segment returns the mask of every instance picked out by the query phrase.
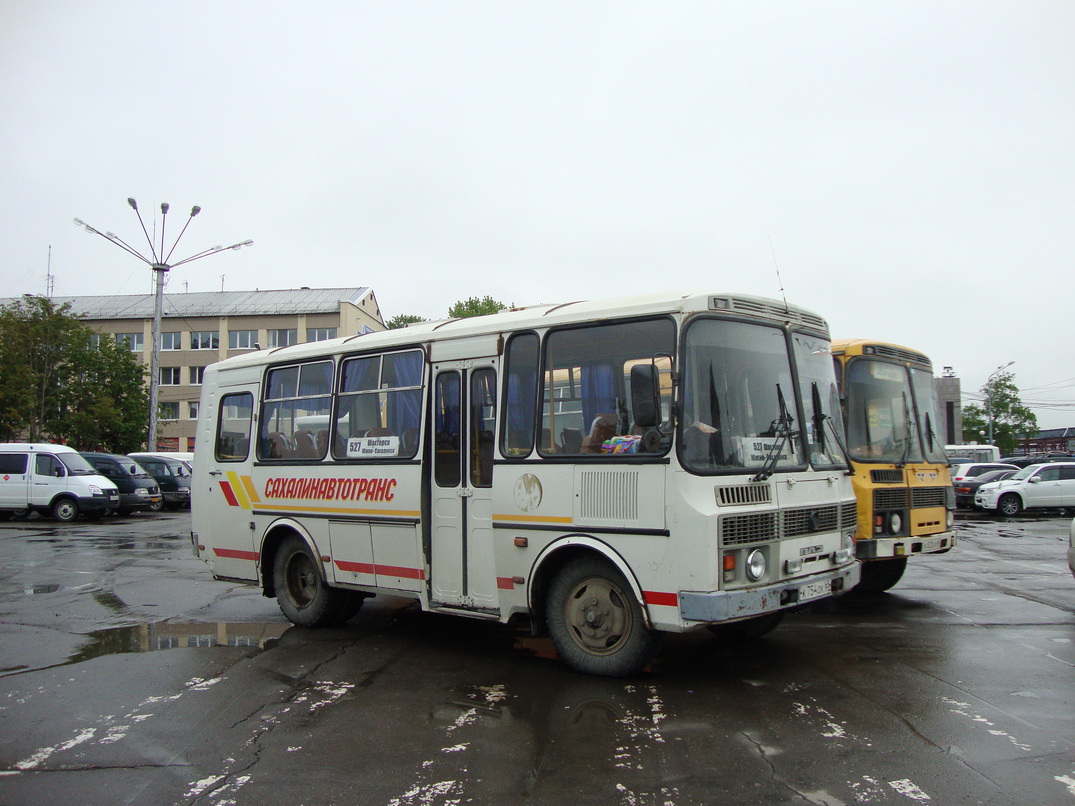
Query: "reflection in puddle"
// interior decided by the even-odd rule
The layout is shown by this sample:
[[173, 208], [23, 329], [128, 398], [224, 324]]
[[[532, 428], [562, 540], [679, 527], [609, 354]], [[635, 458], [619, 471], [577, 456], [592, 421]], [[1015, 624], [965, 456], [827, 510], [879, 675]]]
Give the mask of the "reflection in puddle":
[[42, 584], [40, 585], [35, 585], [31, 588], [29, 588], [24, 591], [24, 595], [28, 596], [45, 594], [59, 591], [63, 587], [59, 584]]
[[105, 655], [127, 653], [138, 653], [177, 648], [225, 646], [263, 648], [271, 647], [291, 625], [287, 623], [266, 624], [234, 623], [176, 623], [160, 622], [99, 630], [87, 633], [88, 642], [68, 658], [68, 663], [77, 663]]

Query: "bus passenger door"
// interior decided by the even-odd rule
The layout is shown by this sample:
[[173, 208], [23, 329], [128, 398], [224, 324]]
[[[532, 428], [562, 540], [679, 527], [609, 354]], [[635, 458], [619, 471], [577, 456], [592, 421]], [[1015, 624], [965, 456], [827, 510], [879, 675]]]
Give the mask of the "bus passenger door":
[[496, 371], [494, 358], [479, 361], [455, 362], [434, 365], [431, 516], [431, 600], [433, 604], [486, 611], [498, 610], [492, 527], [492, 470], [494, 427], [496, 407]]

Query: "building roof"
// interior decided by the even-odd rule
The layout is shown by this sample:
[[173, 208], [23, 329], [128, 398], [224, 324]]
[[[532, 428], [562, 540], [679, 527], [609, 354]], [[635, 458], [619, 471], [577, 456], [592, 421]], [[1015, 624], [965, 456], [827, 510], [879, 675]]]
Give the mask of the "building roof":
[[[165, 316], [202, 317], [330, 313], [339, 311], [341, 300], [356, 305], [371, 291], [368, 287], [340, 288], [304, 288], [297, 289], [176, 293], [164, 295], [163, 311]], [[133, 295], [53, 297], [55, 305], [70, 303], [72, 314], [87, 320], [116, 319], [149, 319], [154, 314], [154, 294]]]

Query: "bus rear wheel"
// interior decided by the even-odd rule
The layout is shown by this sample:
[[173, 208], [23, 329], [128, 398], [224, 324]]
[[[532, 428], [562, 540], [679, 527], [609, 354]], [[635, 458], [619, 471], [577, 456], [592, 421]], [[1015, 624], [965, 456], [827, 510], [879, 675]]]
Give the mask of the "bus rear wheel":
[[889, 559], [867, 561], [861, 563], [861, 574], [859, 583], [853, 590], [859, 593], [880, 593], [886, 591], [898, 583], [904, 573], [907, 563], [907, 557], [897, 557]]
[[591, 556], [572, 560], [556, 574], [549, 589], [546, 605], [546, 618], [550, 635], [560, 657], [575, 670], [583, 673], [613, 677], [621, 677], [640, 671], [656, 656], [661, 640], [661, 633], [647, 629], [641, 608], [624, 576], [606, 560]]
[[318, 627], [338, 623], [343, 607], [341, 592], [329, 587], [322, 577], [319, 565], [303, 540], [295, 534], [284, 540], [276, 555], [274, 566], [274, 584], [278, 602], [283, 613], [294, 624], [305, 627]]

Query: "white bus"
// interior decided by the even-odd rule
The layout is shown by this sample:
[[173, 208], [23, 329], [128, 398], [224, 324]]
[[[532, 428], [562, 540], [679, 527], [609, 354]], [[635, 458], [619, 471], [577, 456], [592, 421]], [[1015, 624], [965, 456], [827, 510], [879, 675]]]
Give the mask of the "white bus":
[[256, 582], [296, 625], [315, 627], [354, 617], [365, 598], [380, 593], [413, 597], [426, 610], [501, 621], [527, 616], [536, 635], [547, 631], [561, 657], [578, 671], [615, 676], [634, 673], [656, 657], [661, 633], [724, 625], [745, 635], [767, 633], [790, 607], [849, 590], [860, 579], [853, 546], [857, 505], [837, 436], [842, 430], [826, 321], [806, 310], [755, 297], [697, 293], [542, 306], [256, 352], [212, 364], [204, 374], [194, 467], [193, 544], [216, 578]]

